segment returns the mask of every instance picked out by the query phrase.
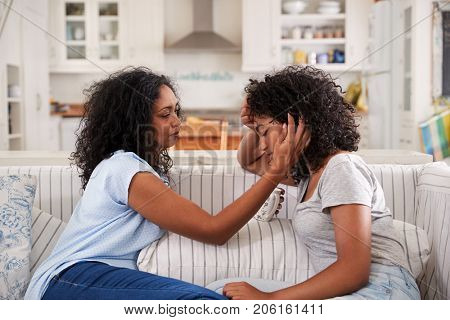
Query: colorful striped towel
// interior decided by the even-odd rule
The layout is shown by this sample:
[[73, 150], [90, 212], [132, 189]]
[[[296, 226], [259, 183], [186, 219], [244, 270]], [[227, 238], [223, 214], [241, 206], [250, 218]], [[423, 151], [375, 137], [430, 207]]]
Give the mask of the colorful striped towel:
[[419, 125], [419, 129], [421, 138], [422, 151], [428, 154], [432, 154], [435, 161], [441, 160], [445, 158], [450, 157], [450, 110], [447, 111], [435, 116]]

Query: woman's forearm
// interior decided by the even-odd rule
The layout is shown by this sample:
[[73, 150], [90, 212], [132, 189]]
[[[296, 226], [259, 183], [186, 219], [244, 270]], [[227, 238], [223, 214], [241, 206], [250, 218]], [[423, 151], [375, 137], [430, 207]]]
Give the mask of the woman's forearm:
[[264, 152], [260, 150], [258, 145], [259, 143], [259, 138], [254, 130], [249, 130], [247, 134], [242, 139], [238, 150], [237, 157], [239, 163], [244, 168], [248, 165], [252, 163], [264, 154]]
[[342, 261], [338, 260], [327, 268], [318, 274], [302, 283], [271, 293], [271, 298], [279, 300], [311, 300], [326, 299], [349, 294], [360, 289], [367, 283], [370, 271], [370, 264], [365, 261]]

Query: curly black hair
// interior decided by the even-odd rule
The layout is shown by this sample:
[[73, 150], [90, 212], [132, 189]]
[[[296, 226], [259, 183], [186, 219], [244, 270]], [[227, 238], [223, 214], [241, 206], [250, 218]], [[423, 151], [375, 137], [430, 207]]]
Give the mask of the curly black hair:
[[305, 125], [310, 131], [311, 135], [310, 142], [302, 155], [306, 160], [312, 172], [319, 170], [327, 157], [339, 151], [357, 151], [360, 136], [357, 130], [358, 126], [355, 119], [356, 108], [344, 99], [342, 93], [342, 88], [334, 82], [333, 78], [326, 72], [310, 66], [289, 66], [277, 72], [265, 75], [264, 80], [259, 81], [251, 78], [250, 83], [246, 86], [247, 100], [250, 110], [250, 114], [254, 116], [264, 116], [274, 118], [277, 123], [288, 123], [288, 112], [293, 116], [297, 126], [299, 118], [303, 119]]
[[176, 94], [174, 86], [170, 79], [166, 76], [153, 73], [150, 69], [143, 67], [128, 67], [110, 75], [105, 79], [94, 83], [87, 89], [83, 91], [87, 98], [84, 104], [85, 110], [77, 135], [76, 150], [71, 155], [71, 159], [80, 170], [80, 177], [82, 181], [82, 188], [85, 189], [91, 175], [96, 166], [103, 160], [110, 157], [116, 150], [123, 150], [127, 152], [133, 152], [146, 161], [158, 172], [166, 175], [173, 164], [172, 160], [165, 149], [161, 150], [156, 143], [154, 130], [151, 125], [152, 117], [152, 108], [160, 93], [161, 86], [166, 85]]

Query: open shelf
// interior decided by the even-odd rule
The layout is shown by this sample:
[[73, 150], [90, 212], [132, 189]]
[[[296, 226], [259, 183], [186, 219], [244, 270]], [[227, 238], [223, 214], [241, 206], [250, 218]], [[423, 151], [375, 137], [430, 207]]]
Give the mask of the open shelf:
[[21, 98], [19, 97], [9, 97], [8, 99], [7, 97], [7, 102], [10, 103], [21, 103]]
[[345, 13], [331, 14], [324, 14], [313, 13], [309, 14], [281, 14], [281, 17], [282, 21], [289, 21], [294, 20], [299, 21], [303, 21], [311, 23], [318, 21], [325, 20], [325, 21], [334, 20], [345, 20], [346, 16]]
[[10, 140], [17, 139], [18, 139], [22, 138], [22, 134], [18, 133], [14, 134], [9, 134], [8, 137]]
[[342, 45], [346, 43], [346, 39], [344, 38], [324, 38], [320, 39], [284, 39], [280, 40], [281, 45], [285, 46], [288, 45]]
[[23, 115], [22, 92], [21, 69], [18, 65], [8, 64], [6, 66], [6, 102], [2, 107], [3, 109], [1, 113], [7, 118], [6, 127], [1, 134], [5, 137], [1, 144], [8, 150], [22, 150], [24, 145], [23, 126]]

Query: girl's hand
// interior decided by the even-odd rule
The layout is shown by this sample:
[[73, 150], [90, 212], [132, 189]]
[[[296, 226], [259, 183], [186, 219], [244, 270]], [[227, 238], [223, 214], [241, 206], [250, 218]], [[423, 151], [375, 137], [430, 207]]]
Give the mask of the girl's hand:
[[305, 130], [305, 126], [301, 119], [299, 120], [299, 124], [296, 131], [295, 128], [295, 124], [293, 116], [288, 113], [288, 125], [284, 124], [283, 127], [283, 131], [280, 136], [279, 141], [276, 143], [270, 164], [270, 172], [273, 174], [282, 174], [286, 176], [293, 165], [298, 161], [301, 154], [309, 142], [310, 138], [310, 134], [309, 130]]
[[244, 99], [241, 108], [241, 123], [249, 128], [254, 130], [256, 126], [256, 124], [250, 114], [250, 109], [247, 102], [247, 97], [244, 97]]
[[229, 283], [225, 285], [223, 290], [223, 294], [233, 300], [270, 300], [272, 297], [272, 293], [263, 292], [257, 289], [249, 284], [245, 282], [232, 282], [234, 283]]

